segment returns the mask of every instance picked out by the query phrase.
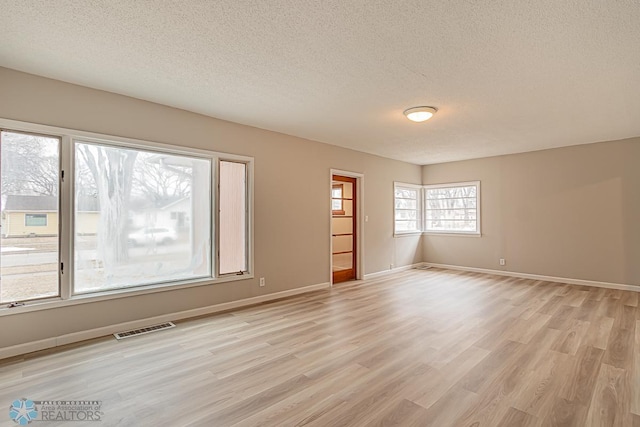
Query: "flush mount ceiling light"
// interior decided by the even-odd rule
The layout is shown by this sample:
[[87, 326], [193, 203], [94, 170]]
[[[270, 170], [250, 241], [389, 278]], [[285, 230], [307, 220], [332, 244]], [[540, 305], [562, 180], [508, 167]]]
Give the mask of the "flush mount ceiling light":
[[404, 115], [410, 120], [416, 122], [422, 122], [428, 120], [437, 112], [437, 108], [426, 106], [422, 106], [420, 107], [416, 107], [410, 108], [404, 111]]

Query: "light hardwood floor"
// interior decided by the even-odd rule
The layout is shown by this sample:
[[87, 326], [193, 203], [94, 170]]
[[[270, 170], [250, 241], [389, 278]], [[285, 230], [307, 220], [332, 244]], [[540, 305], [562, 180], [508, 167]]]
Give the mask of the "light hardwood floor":
[[[332, 291], [321, 291], [228, 313], [177, 323], [177, 328], [119, 342], [106, 338], [0, 362], [0, 408], [23, 396], [36, 400], [63, 399], [93, 399], [103, 401], [104, 417], [101, 426], [295, 426], [375, 426], [640, 426], [640, 313], [637, 293], [521, 279], [431, 269], [409, 271], [378, 279], [337, 285]], [[0, 424], [14, 425], [0, 411]]]

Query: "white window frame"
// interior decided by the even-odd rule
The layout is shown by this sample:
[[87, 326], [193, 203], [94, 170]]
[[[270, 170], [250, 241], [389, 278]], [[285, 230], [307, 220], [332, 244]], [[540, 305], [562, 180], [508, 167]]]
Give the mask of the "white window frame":
[[[423, 225], [423, 196], [422, 185], [412, 184], [400, 182], [394, 182], [393, 203], [393, 214], [394, 236], [413, 235], [422, 233]], [[414, 190], [417, 190], [418, 199], [417, 200], [417, 229], [415, 230], [397, 230], [396, 211], [396, 200], [395, 193], [398, 188], [402, 188]]]
[[[478, 181], [471, 181], [451, 183], [435, 184], [423, 185], [423, 229], [425, 234], [452, 235], [466, 235], [481, 236], [481, 187], [479, 179]], [[450, 230], [429, 230], [427, 227], [427, 190], [432, 189], [437, 189], [457, 187], [468, 187], [471, 186], [476, 186], [476, 230], [472, 231]]]
[[[59, 260], [60, 264], [59, 275], [60, 296], [48, 298], [25, 300], [25, 305], [9, 308], [3, 304], [0, 308], [0, 316], [119, 298], [233, 281], [253, 279], [254, 273], [254, 158], [245, 156], [187, 147], [121, 137], [0, 118], [0, 129], [10, 132], [20, 132], [38, 134], [60, 138], [60, 151], [61, 161], [60, 170], [64, 172], [59, 189]], [[76, 140], [85, 142], [181, 155], [211, 159], [211, 209], [211, 256], [212, 268], [210, 277], [114, 289], [73, 295], [74, 249], [73, 227], [74, 221], [74, 192], [71, 184], [74, 174], [73, 147]], [[215, 238], [218, 234], [219, 225], [217, 211], [219, 196], [217, 172], [218, 164], [221, 160], [241, 162], [247, 165], [246, 199], [247, 221], [246, 243], [247, 247], [247, 273], [240, 275], [219, 275], [217, 271], [218, 259], [218, 244]]]
[[[211, 249], [217, 251], [217, 255], [214, 254], [217, 261], [213, 267], [218, 278], [225, 278], [235, 276], [242, 276], [248, 274], [252, 277], [253, 265], [249, 263], [253, 256], [252, 247], [250, 244], [251, 239], [250, 235], [251, 225], [253, 221], [251, 205], [248, 200], [253, 200], [252, 193], [249, 192], [249, 187], [254, 188], [250, 184], [250, 179], [253, 175], [248, 171], [253, 166], [245, 159], [239, 159], [243, 156], [231, 156], [226, 154], [219, 157], [216, 166], [217, 180], [220, 176], [219, 166], [219, 162], [224, 161], [245, 164], [245, 181], [247, 184], [245, 188], [245, 234], [246, 238], [245, 243], [246, 265], [246, 269], [241, 272], [236, 272], [220, 273], [220, 254], [219, 250], [220, 246], [219, 240], [220, 232], [220, 223], [218, 215], [215, 219], [215, 236], [217, 236], [215, 247]], [[219, 180], [216, 183], [216, 196], [215, 200], [216, 206], [220, 199], [219, 192], [220, 191]], [[220, 211], [216, 208], [215, 213]]]

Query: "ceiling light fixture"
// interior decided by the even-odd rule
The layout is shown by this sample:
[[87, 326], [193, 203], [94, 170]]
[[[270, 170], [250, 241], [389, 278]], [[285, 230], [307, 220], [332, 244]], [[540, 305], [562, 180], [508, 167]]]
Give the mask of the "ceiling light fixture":
[[416, 122], [423, 122], [430, 119], [437, 111], [436, 107], [422, 106], [420, 107], [416, 107], [410, 108], [404, 111], [404, 115], [410, 120]]

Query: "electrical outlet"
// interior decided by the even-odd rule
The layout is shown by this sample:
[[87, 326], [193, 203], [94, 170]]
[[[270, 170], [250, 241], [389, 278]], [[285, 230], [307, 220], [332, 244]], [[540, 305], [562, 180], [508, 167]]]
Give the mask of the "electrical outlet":
[[506, 262], [504, 258], [500, 258], [499, 262], [501, 266], [507, 265], [506, 264]]
[[390, 264], [390, 269], [391, 271], [394, 267], [394, 264]]
[[259, 280], [259, 285], [260, 287], [264, 287], [266, 283], [265, 282], [265, 278], [263, 277], [262, 276]]

